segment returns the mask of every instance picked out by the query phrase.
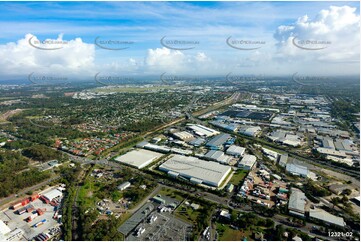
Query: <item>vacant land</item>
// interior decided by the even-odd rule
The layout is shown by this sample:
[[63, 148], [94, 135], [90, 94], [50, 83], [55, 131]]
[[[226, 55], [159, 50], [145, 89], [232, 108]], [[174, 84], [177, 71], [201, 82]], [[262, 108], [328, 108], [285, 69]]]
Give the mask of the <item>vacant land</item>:
[[248, 172], [249, 171], [243, 170], [237, 170], [234, 174], [230, 181], [233, 185], [239, 185], [244, 179], [247, 176]]

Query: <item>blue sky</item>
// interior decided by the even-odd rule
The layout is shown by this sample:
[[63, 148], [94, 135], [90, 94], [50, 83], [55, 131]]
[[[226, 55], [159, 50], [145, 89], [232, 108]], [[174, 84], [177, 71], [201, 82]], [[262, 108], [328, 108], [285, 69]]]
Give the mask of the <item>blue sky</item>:
[[[322, 75], [326, 74], [335, 75], [359, 74], [359, 38], [360, 11], [358, 2], [326, 2], [321, 2], [0, 2], [0, 64], [4, 67], [0, 72], [2, 76], [9, 77], [34, 72], [68, 73], [75, 76], [91, 76], [93, 72], [120, 73], [139, 75], [152, 75], [166, 71], [179, 74], [222, 75], [229, 72], [251, 74], [286, 75], [297, 71], [307, 74]], [[29, 40], [33, 35], [37, 40], [56, 39], [70, 42], [57, 51], [39, 50], [29, 45]], [[319, 51], [311, 50], [322, 45], [309, 46], [308, 51], [291, 44], [296, 35], [298, 39], [330, 41], [326, 48]], [[100, 40], [127, 41], [133, 42], [124, 50], [112, 50], [101, 48], [93, 42], [98, 36]], [[196, 42], [191, 50], [183, 50], [181, 45], [172, 46], [179, 49], [169, 49], [161, 44], [160, 39], [165, 36], [169, 40], [182, 40]], [[241, 50], [228, 46], [225, 40], [230, 37], [234, 40], [260, 41], [265, 43], [246, 45], [256, 50]]]

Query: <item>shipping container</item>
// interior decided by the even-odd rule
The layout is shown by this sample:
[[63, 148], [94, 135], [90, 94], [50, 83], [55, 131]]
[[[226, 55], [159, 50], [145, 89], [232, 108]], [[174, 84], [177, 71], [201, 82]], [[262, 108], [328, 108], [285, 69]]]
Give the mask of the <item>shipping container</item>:
[[28, 223], [29, 222], [30, 222], [37, 217], [39, 216], [37, 215], [39, 214], [35, 213], [31, 215], [27, 218]]
[[21, 202], [18, 203], [13, 205], [12, 208], [14, 210], [16, 210], [24, 205], [21, 204]]
[[46, 219], [43, 219], [43, 220], [33, 225], [33, 227], [38, 227], [45, 223], [46, 221]]
[[23, 207], [19, 209], [18, 208], [17, 213], [20, 215], [26, 212], [26, 208]]
[[30, 198], [31, 201], [34, 201], [40, 197], [39, 194], [33, 194]]
[[46, 209], [41, 210], [43, 209], [38, 209], [36, 210], [39, 216], [43, 215], [46, 210]]
[[28, 213], [32, 213], [30, 212], [34, 211], [34, 207], [29, 207], [26, 209]]
[[28, 198], [26, 199], [25, 199], [20, 203], [24, 206], [27, 205], [30, 201]]

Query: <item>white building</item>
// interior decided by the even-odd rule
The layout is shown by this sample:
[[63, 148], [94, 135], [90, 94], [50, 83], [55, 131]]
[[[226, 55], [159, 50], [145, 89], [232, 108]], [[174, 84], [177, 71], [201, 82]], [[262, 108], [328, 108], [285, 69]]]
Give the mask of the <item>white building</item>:
[[239, 133], [249, 136], [256, 137], [260, 132], [262, 130], [260, 126], [249, 126], [247, 127], [242, 127], [239, 131]]
[[309, 172], [308, 173], [308, 168], [304, 166], [299, 165], [291, 163], [287, 163], [286, 166], [286, 171], [294, 175], [303, 177], [307, 177]]
[[172, 135], [178, 139], [185, 141], [188, 141], [194, 139], [194, 136], [190, 133], [186, 131], [184, 131], [180, 132], [172, 133], [174, 134]]
[[234, 145], [232, 145], [227, 149], [226, 154], [231, 155], [237, 157], [242, 157], [244, 154], [246, 149], [243, 147], [238, 146]]
[[305, 194], [301, 191], [300, 190], [295, 188], [291, 188], [291, 195], [289, 201], [288, 207], [289, 211], [290, 214], [302, 217], [304, 217], [305, 212], [306, 198]]
[[317, 208], [313, 209], [310, 209], [309, 214], [309, 215], [311, 219], [318, 220], [330, 225], [336, 225], [340, 227], [344, 227], [345, 225], [344, 219], [341, 217], [336, 216], [327, 212], [327, 211]]
[[187, 124], [187, 128], [191, 130], [196, 134], [199, 136], [209, 137], [212, 136], [220, 134], [221, 133], [215, 130], [202, 125], [196, 124]]
[[244, 156], [240, 162], [238, 163], [238, 167], [239, 167], [245, 170], [251, 170], [254, 166], [255, 165], [257, 160], [256, 156], [252, 155], [247, 155], [249, 154], [245, 155]]
[[122, 191], [126, 189], [131, 186], [131, 183], [127, 181], [128, 182], [125, 182], [119, 185], [118, 185], [117, 189], [118, 187], [118, 190]]
[[59, 197], [63, 196], [62, 195], [62, 192], [57, 189], [53, 189], [41, 195], [44, 197], [49, 201], [51, 201], [56, 198]]
[[138, 169], [141, 169], [147, 166], [162, 156], [163, 154], [143, 149], [136, 149], [138, 150], [133, 150], [127, 153], [116, 158], [115, 159], [115, 160]]
[[224, 180], [231, 171], [231, 167], [214, 162], [202, 160], [194, 157], [190, 157], [178, 155], [173, 155], [172, 157], [159, 166], [159, 170], [166, 172], [174, 177], [181, 177], [189, 179], [192, 182], [198, 184], [203, 184], [216, 187], [220, 186]]

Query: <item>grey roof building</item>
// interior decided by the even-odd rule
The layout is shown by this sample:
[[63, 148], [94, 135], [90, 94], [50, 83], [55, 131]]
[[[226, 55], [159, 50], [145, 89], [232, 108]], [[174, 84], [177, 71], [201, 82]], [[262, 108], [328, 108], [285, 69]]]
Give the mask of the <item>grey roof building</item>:
[[224, 133], [220, 134], [211, 139], [209, 142], [207, 142], [206, 146], [211, 147], [219, 147], [226, 143], [231, 137], [231, 135], [229, 134]]
[[345, 225], [344, 219], [341, 217], [336, 216], [327, 212], [324, 210], [317, 208], [313, 209], [310, 209], [309, 213], [309, 217], [312, 219], [319, 220], [327, 224], [329, 224], [336, 225], [340, 227], [344, 227]]
[[304, 217], [305, 212], [306, 198], [305, 194], [301, 191], [300, 190], [295, 188], [291, 188], [291, 193], [288, 206], [289, 212], [291, 214], [298, 216]]
[[299, 165], [291, 163], [287, 163], [286, 166], [286, 171], [294, 175], [305, 177], [307, 177], [308, 173], [308, 168], [304, 166]]

